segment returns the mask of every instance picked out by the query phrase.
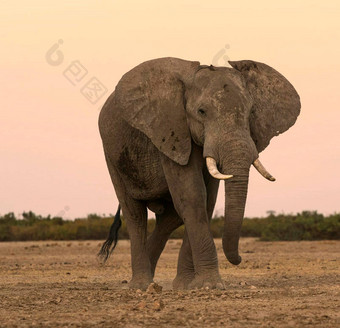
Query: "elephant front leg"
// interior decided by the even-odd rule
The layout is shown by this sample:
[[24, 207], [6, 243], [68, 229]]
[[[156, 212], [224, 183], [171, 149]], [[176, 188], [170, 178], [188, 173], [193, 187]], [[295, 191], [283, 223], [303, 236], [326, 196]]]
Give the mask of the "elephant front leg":
[[[203, 287], [218, 288], [223, 288], [223, 284], [219, 274], [216, 248], [210, 230], [207, 209], [207, 197], [206, 188], [202, 173], [202, 167], [199, 161], [194, 161], [192, 157], [187, 166], [180, 166], [164, 157], [162, 158], [163, 170], [166, 178], [176, 211], [184, 221], [187, 235], [191, 248], [195, 277], [189, 285], [189, 288], [199, 288]], [[187, 247], [186, 245], [183, 252]]]
[[[181, 277], [184, 282], [184, 284], [192, 278], [188, 274], [191, 263], [188, 260], [192, 259], [194, 270], [194, 279], [187, 285], [184, 286], [189, 289], [207, 287], [211, 288], [224, 289], [224, 285], [220, 276], [218, 266], [218, 262], [216, 248], [210, 231], [208, 218], [197, 211], [184, 210], [183, 215], [186, 228], [187, 242], [191, 244], [189, 248], [184, 242], [182, 251], [184, 255], [179, 257], [179, 262], [183, 260], [178, 269], [178, 277]], [[189, 254], [183, 252], [188, 252], [191, 247], [192, 258]], [[183, 275], [183, 269], [181, 270], [182, 267], [187, 274]]]
[[[194, 264], [193, 263], [191, 247], [189, 241], [187, 230], [185, 233], [178, 260], [177, 272], [177, 276], [173, 282], [173, 289], [187, 289], [192, 281], [194, 280], [195, 276]], [[211, 220], [215, 205], [218, 191], [219, 184], [219, 180], [215, 179], [207, 172], [205, 172], [204, 177], [207, 195], [207, 211], [209, 222]]]
[[[187, 231], [185, 231], [183, 242], [179, 255], [178, 260], [177, 271], [177, 275], [173, 283], [173, 289], [187, 289], [195, 277], [195, 273], [194, 264], [192, 258], [192, 254], [188, 236]], [[204, 178], [207, 194], [207, 210], [209, 223], [211, 219], [214, 211], [218, 190], [219, 180], [213, 178], [208, 172], [204, 172]]]

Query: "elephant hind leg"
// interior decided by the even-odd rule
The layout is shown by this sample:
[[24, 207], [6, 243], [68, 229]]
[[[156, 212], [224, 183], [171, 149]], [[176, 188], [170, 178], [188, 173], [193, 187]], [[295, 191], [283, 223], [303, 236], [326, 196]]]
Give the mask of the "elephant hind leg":
[[132, 278], [129, 284], [130, 288], [142, 289], [145, 290], [152, 281], [151, 267], [146, 245], [147, 239], [147, 210], [145, 202], [134, 199], [129, 193], [118, 171], [112, 164], [109, 157], [106, 155], [106, 159], [109, 171], [122, 211], [124, 219], [126, 223], [130, 239], [131, 249]]
[[192, 256], [192, 252], [188, 236], [186, 229], [183, 240], [178, 259], [177, 274], [173, 282], [173, 289], [177, 290], [188, 289], [188, 287], [191, 282], [195, 277], [195, 272], [193, 260]]
[[[156, 215], [156, 225], [154, 230], [147, 240], [147, 248], [150, 260], [152, 276], [154, 276], [157, 263], [160, 256], [172, 232], [183, 224], [183, 220], [179, 216], [174, 207], [172, 202], [166, 202], [164, 208], [164, 213]], [[186, 289], [189, 283], [193, 280], [195, 275], [190, 244], [186, 233], [185, 233], [178, 260], [177, 275], [172, 286], [176, 289]]]
[[130, 288], [145, 290], [152, 281], [153, 279], [151, 271], [151, 266], [149, 256], [147, 250], [147, 210], [145, 204], [142, 202], [126, 197], [123, 203], [120, 201], [122, 208], [123, 215], [125, 220], [130, 238], [131, 252], [132, 278], [129, 285]]
[[157, 263], [160, 256], [172, 232], [184, 223], [178, 215], [173, 206], [172, 202], [164, 201], [163, 206], [163, 210], [161, 214], [156, 214], [156, 224], [154, 229], [152, 233], [149, 237], [147, 241], [147, 251], [149, 256], [151, 267], [152, 276], [154, 276]]

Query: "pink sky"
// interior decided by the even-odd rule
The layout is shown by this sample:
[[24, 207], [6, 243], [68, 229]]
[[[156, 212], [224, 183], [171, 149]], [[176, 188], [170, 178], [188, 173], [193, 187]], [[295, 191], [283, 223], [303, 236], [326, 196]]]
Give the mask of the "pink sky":
[[[340, 210], [340, 109], [339, 75], [340, 71], [340, 3], [335, 1], [273, 1], [137, 1], [61, 1], [55, 2], [33, 0], [20, 2], [1, 1], [0, 8], [1, 71], [0, 80], [1, 93], [0, 102], [1, 123], [0, 136], [0, 215], [12, 211], [16, 214], [30, 210], [40, 214], [61, 215], [65, 218], [74, 218], [93, 213], [112, 213], [116, 211], [117, 201], [107, 170], [97, 126], [98, 110], [124, 73], [145, 60], [167, 56], [199, 61], [203, 64], [224, 65], [227, 56], [230, 60], [251, 59], [269, 64], [287, 77], [300, 94], [302, 106], [301, 114], [295, 126], [279, 137], [273, 139], [270, 145], [261, 155], [261, 161], [278, 180], [274, 183], [267, 182], [252, 169], [246, 211], [246, 216], [265, 216], [267, 210], [290, 213], [305, 210], [315, 210], [327, 214]], [[109, 91], [96, 104], [92, 104], [79, 91], [94, 75]], [[87, 75], [74, 87], [62, 73], [76, 59], [87, 69]], [[61, 39], [64, 43], [59, 46], [64, 58], [59, 66], [51, 66], [45, 59], [46, 52]], [[224, 203], [223, 189], [221, 187], [216, 208], [217, 213], [222, 214]]]

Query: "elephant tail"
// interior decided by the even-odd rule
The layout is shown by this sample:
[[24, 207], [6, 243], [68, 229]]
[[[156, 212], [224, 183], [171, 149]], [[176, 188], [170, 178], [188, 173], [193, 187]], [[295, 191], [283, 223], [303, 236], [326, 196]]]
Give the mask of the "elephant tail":
[[112, 224], [110, 228], [110, 231], [107, 239], [102, 246], [97, 256], [98, 256], [100, 260], [104, 263], [106, 262], [115, 248], [117, 244], [118, 240], [118, 232], [121, 226], [122, 222], [120, 216], [121, 207], [119, 205]]

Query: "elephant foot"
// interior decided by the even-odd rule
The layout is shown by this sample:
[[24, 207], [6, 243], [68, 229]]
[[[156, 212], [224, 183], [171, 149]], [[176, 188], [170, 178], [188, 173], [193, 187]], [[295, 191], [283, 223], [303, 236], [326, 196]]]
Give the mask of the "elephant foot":
[[129, 283], [129, 288], [131, 289], [135, 289], [146, 290], [149, 285], [153, 282], [153, 279], [150, 277], [135, 277], [137, 278], [132, 278], [130, 282]]
[[173, 280], [173, 284], [172, 285], [174, 290], [185, 290], [189, 288], [189, 284], [193, 281], [194, 277], [194, 273], [188, 273], [186, 274], [177, 274], [176, 278]]
[[203, 273], [205, 274], [196, 274], [195, 278], [189, 283], [188, 288], [191, 289], [198, 289], [202, 288], [217, 289], [224, 290], [225, 286], [219, 274]]

